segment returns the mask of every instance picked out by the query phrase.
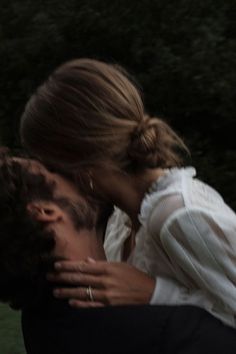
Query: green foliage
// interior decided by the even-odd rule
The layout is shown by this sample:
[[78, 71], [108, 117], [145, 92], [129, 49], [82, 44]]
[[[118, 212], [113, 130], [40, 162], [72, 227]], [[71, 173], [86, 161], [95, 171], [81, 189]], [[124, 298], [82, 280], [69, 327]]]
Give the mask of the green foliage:
[[236, 106], [236, 74], [235, 70], [236, 58], [236, 48], [234, 18], [236, 4], [235, 0], [174, 0], [170, 1], [162, 0], [117, 1], [103, 0], [69, 0], [65, 2], [52, 0], [18, 0], [10, 1], [2, 0], [0, 18], [0, 120], [1, 142], [13, 146], [19, 143], [17, 134], [19, 119], [26, 101], [34, 89], [48, 74], [55, 66], [68, 59], [85, 56], [97, 58], [120, 63], [135, 75], [143, 87], [145, 102], [149, 112], [166, 117], [173, 126], [185, 136], [192, 150], [197, 152], [193, 154], [194, 160], [204, 178], [215, 185], [236, 210], [235, 158], [234, 133]]
[[6, 306], [0, 303], [0, 350], [1, 354], [26, 354], [24, 349], [22, 336], [20, 328], [20, 313], [11, 310]]

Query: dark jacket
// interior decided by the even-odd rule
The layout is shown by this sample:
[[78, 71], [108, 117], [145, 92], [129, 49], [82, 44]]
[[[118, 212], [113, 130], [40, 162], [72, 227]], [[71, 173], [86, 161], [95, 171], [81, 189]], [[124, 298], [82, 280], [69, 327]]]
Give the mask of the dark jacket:
[[226, 326], [203, 310], [190, 306], [126, 306], [76, 310], [68, 306], [67, 302], [51, 299], [36, 308], [24, 309], [22, 313], [22, 326], [26, 349], [28, 354], [108, 354], [140, 353], [149, 354], [202, 354], [206, 353], [223, 354], [236, 354], [236, 331]]

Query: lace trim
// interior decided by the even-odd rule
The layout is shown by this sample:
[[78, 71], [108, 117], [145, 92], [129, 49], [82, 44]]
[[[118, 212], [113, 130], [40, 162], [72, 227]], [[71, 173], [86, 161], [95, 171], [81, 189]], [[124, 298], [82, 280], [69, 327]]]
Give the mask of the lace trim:
[[140, 223], [144, 226], [146, 226], [149, 217], [159, 198], [163, 196], [168, 191], [167, 193], [176, 192], [176, 182], [181, 181], [183, 176], [192, 178], [196, 176], [196, 171], [194, 167], [179, 168], [173, 167], [175, 168], [167, 169], [165, 170], [165, 174], [157, 179], [157, 180], [153, 182], [148, 191], [145, 195], [141, 204], [139, 216], [138, 216]]

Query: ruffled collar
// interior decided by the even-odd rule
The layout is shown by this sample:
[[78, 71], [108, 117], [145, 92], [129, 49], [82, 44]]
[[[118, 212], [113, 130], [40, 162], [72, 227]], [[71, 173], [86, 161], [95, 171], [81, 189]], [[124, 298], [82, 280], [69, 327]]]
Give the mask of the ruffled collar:
[[161, 196], [166, 190], [167, 188], [171, 188], [174, 182], [180, 181], [183, 176], [190, 178], [196, 177], [196, 172], [195, 168], [190, 166], [190, 167], [181, 168], [173, 167], [175, 168], [166, 169], [164, 174], [157, 179], [157, 180], [153, 182], [145, 195], [142, 201], [140, 208], [140, 212], [138, 216], [139, 222], [140, 220], [141, 225], [145, 226], [148, 218], [153, 208], [155, 203], [157, 202], [157, 198]]
[[[174, 182], [180, 181], [183, 175], [191, 178], [196, 175], [196, 170], [192, 167], [180, 168], [176, 168], [166, 169], [164, 174], [151, 184], [141, 203], [140, 212], [138, 218], [142, 226], [145, 226], [149, 216], [153, 208], [156, 203], [158, 198], [162, 196], [162, 194], [166, 193], [167, 188], [171, 188]], [[110, 217], [108, 221], [106, 232], [105, 242], [108, 237], [112, 234], [116, 234], [118, 239], [124, 241], [128, 236], [130, 232], [131, 225], [131, 221], [128, 215], [122, 210], [115, 206], [113, 214]], [[120, 228], [122, 228], [122, 236], [121, 232]]]

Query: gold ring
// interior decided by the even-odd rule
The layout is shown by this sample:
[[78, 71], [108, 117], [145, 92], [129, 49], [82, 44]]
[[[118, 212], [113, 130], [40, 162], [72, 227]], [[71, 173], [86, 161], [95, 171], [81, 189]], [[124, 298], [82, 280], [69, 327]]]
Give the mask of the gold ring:
[[92, 289], [91, 286], [88, 286], [86, 289], [86, 293], [90, 301], [94, 302], [94, 298], [92, 293]]

